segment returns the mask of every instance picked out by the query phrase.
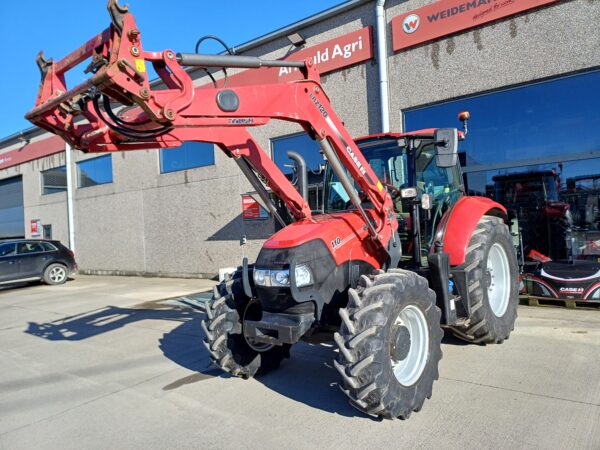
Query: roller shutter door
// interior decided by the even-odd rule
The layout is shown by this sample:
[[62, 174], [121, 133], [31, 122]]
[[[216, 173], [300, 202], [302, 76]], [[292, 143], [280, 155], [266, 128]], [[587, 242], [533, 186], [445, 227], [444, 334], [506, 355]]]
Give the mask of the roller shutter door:
[[22, 177], [17, 177], [13, 178], [0, 180], [0, 239], [19, 237], [24, 237], [25, 231], [23, 197]]

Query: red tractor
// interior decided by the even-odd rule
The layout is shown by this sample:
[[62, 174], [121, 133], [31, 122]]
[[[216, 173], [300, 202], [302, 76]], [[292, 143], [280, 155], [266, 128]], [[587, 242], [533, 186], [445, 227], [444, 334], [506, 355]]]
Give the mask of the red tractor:
[[[297, 341], [331, 335], [340, 348], [335, 365], [341, 376], [340, 386], [356, 407], [373, 416], [406, 418], [431, 396], [441, 354], [442, 327], [473, 343], [502, 343], [514, 327], [518, 295], [517, 263], [504, 207], [486, 198], [465, 196], [457, 160], [457, 140], [464, 135], [455, 129], [430, 129], [410, 133], [377, 135], [353, 140], [335, 113], [319, 81], [319, 75], [311, 61], [265, 60], [249, 56], [192, 54], [144, 51], [133, 16], [113, 0], [108, 4], [112, 26], [57, 63], [38, 56], [42, 79], [36, 105], [26, 116], [33, 123], [62, 137], [71, 145], [88, 153], [175, 147], [188, 140], [216, 143], [240, 168], [277, 221], [281, 219], [270, 198], [267, 187], [284, 202], [294, 221], [266, 240], [254, 265], [245, 261], [232, 277], [216, 287], [202, 325], [208, 352], [219, 367], [233, 375], [246, 378], [277, 367]], [[296, 122], [319, 144], [328, 165], [326, 173], [326, 211], [313, 215], [306, 201], [253, 138], [247, 129], [265, 124], [272, 119]], [[196, 89], [185, 67], [220, 68], [296, 67], [297, 80], [278, 84], [229, 87], [216, 80], [213, 87]], [[89, 57], [91, 79], [69, 90], [63, 74]], [[152, 64], [167, 89], [152, 89], [145, 64]], [[126, 106], [116, 112], [115, 103]]]

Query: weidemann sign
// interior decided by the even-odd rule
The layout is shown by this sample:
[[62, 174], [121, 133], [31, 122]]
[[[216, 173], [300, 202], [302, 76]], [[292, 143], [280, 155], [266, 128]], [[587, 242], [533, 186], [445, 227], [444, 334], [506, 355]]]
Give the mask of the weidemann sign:
[[397, 51], [444, 36], [474, 27], [530, 9], [559, 1], [557, 0], [441, 0], [426, 6], [392, 18], [393, 51]]

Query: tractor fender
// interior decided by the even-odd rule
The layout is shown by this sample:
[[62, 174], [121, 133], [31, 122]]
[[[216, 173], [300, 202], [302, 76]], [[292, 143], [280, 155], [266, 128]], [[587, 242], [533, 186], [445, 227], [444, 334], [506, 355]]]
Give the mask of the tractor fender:
[[466, 196], [459, 199], [457, 203], [445, 213], [439, 225], [436, 230], [436, 242], [441, 242], [443, 246], [443, 250], [450, 255], [450, 266], [456, 266], [464, 263], [467, 249], [473, 233], [480, 219], [485, 215], [500, 217], [507, 222], [507, 211], [505, 207], [489, 198], [477, 196]]

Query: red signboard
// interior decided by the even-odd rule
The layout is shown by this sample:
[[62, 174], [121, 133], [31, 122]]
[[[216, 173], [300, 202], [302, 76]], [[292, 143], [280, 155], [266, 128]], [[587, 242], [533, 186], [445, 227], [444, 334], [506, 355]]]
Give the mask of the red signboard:
[[[372, 28], [369, 26], [314, 46], [296, 52], [283, 59], [293, 61], [301, 61], [311, 57], [321, 75], [368, 60], [373, 58]], [[228, 77], [228, 86], [241, 86], [255, 84], [264, 84], [291, 81], [301, 78], [297, 68], [261, 68], [248, 70]], [[201, 87], [213, 87], [212, 82]]]
[[530, 9], [559, 1], [557, 0], [441, 0], [420, 8], [392, 18], [393, 50], [398, 51], [428, 41], [477, 26]]
[[35, 220], [31, 220], [30, 225], [31, 235], [34, 236], [39, 236], [41, 233], [41, 221], [38, 219], [33, 219]]
[[262, 219], [268, 218], [268, 214], [266, 210], [262, 208], [258, 202], [250, 195], [242, 195], [242, 216], [243, 220]]
[[21, 148], [4, 153], [0, 153], [0, 169], [7, 168], [43, 157], [64, 151], [65, 147], [65, 142], [59, 136], [54, 136], [34, 143], [26, 144]]

